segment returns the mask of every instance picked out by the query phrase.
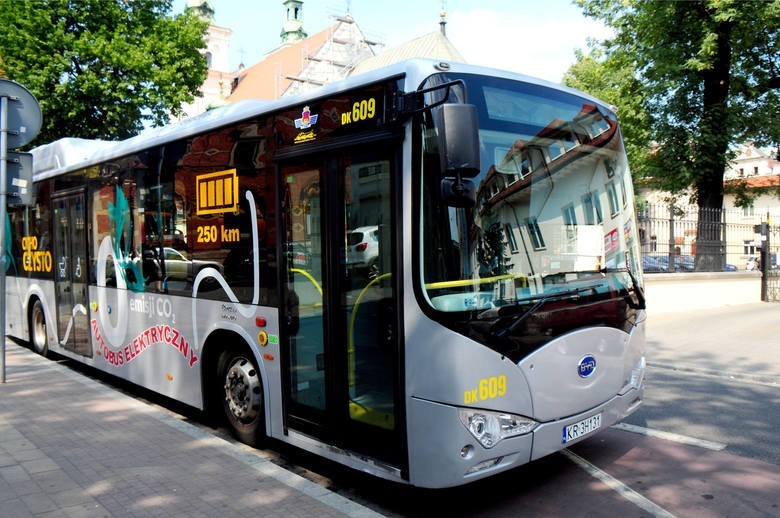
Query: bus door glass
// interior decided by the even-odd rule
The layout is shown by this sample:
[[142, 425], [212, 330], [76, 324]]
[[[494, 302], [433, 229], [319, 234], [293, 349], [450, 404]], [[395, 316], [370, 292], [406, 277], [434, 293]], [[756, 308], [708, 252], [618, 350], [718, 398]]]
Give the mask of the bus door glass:
[[337, 446], [398, 465], [403, 457], [398, 412], [400, 405], [398, 308], [393, 275], [395, 256], [392, 192], [393, 164], [391, 148], [375, 145], [369, 151], [362, 148], [339, 150], [338, 156], [318, 155], [282, 167], [282, 201], [284, 248], [286, 259], [284, 321], [287, 327], [283, 334], [287, 380], [285, 401], [289, 427], [313, 434]]
[[284, 299], [282, 319], [287, 329], [287, 365], [289, 369], [289, 393], [288, 406], [291, 410], [291, 415], [308, 415], [307, 422], [320, 422], [326, 407], [326, 381], [325, 358], [321, 216], [321, 168], [304, 165], [284, 167], [282, 176], [284, 223], [283, 258], [286, 265]]
[[89, 325], [87, 313], [88, 300], [87, 293], [87, 252], [85, 218], [85, 199], [83, 193], [59, 197], [53, 200], [54, 210], [54, 263], [56, 284], [58, 340], [65, 348], [85, 356], [92, 357], [92, 350], [89, 341]]

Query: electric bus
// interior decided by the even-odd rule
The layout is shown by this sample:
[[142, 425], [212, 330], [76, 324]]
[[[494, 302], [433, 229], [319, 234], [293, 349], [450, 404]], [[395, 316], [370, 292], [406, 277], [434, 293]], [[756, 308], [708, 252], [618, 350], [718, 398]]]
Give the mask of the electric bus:
[[6, 294], [7, 334], [28, 340], [36, 352], [67, 357], [223, 418], [237, 439], [256, 446], [269, 437], [382, 478], [422, 487], [438, 488], [460, 485], [519, 466], [572, 445], [623, 419], [641, 405], [644, 387], [645, 303], [631, 178], [614, 108], [581, 92], [513, 73], [432, 60], [411, 60], [275, 101], [245, 100], [116, 143], [67, 138], [34, 149], [34, 203], [9, 209]]

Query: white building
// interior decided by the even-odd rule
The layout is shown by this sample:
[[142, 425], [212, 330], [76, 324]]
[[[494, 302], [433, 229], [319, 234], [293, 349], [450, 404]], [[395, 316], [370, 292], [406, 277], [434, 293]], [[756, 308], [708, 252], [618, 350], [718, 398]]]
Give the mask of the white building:
[[724, 178], [725, 181], [741, 178], [775, 176], [780, 175], [780, 160], [778, 160], [778, 151], [770, 148], [762, 148], [756, 147], [753, 143], [749, 142], [735, 147], [736, 155], [729, 165], [725, 173]]
[[205, 53], [208, 69], [207, 78], [199, 90], [200, 96], [196, 96], [193, 102], [182, 106], [182, 114], [179, 119], [188, 118], [206, 111], [211, 108], [225, 103], [231, 91], [231, 84], [236, 73], [230, 69], [229, 47], [233, 30], [213, 24], [214, 11], [207, 0], [188, 0], [187, 9], [192, 9], [200, 16], [210, 22], [206, 37], [206, 46]]

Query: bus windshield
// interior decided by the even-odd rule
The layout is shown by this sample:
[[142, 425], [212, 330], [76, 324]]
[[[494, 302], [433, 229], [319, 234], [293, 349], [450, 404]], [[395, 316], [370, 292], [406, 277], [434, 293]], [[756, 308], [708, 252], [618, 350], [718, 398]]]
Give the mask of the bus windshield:
[[460, 180], [471, 183], [477, 198], [473, 207], [454, 207], [447, 202], [442, 183], [447, 180], [438, 161], [438, 144], [434, 120], [423, 121], [420, 237], [422, 292], [428, 304], [438, 312], [459, 312], [528, 305], [552, 299], [578, 298], [585, 294], [628, 293], [639, 289], [638, 250], [631, 179], [615, 115], [589, 98], [536, 85], [492, 77], [450, 74], [429, 78], [429, 85], [461, 79], [466, 88], [454, 87], [447, 102], [466, 102], [476, 105], [479, 114], [480, 170], [473, 178]]

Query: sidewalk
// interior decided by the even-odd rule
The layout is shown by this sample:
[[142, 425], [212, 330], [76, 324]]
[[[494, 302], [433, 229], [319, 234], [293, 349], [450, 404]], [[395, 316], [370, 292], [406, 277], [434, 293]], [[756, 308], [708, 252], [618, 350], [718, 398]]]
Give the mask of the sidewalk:
[[681, 311], [701, 310], [761, 302], [761, 276], [756, 272], [697, 272], [666, 274], [660, 273], [646, 274], [644, 278], [648, 312], [650, 316], [666, 313], [673, 313]]
[[756, 302], [730, 305], [714, 306], [705, 310], [683, 310], [653, 313], [648, 309], [646, 355], [648, 364], [679, 370], [684, 370], [717, 376], [780, 385], [780, 303]]
[[6, 384], [0, 384], [0, 515], [6, 517], [142, 517], [157, 516], [218, 517], [247, 516], [280, 517], [371, 517], [380, 515], [266, 460], [251, 448], [223, 440], [160, 410], [132, 398], [9, 341], [6, 347]]

